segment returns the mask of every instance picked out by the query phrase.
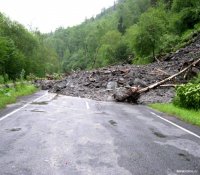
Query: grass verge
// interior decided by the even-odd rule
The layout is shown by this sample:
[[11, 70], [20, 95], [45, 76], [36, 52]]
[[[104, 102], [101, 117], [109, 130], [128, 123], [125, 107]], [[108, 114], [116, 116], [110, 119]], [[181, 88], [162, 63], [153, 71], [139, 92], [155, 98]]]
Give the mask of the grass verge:
[[161, 104], [157, 103], [155, 104], [150, 104], [149, 106], [152, 108], [162, 112], [166, 113], [170, 115], [173, 115], [182, 120], [188, 123], [199, 126], [200, 128], [200, 109], [199, 111], [191, 110], [186, 109], [175, 106], [174, 105], [170, 103], [171, 104]]
[[8, 88], [0, 88], [0, 109], [3, 108], [8, 104], [16, 102], [17, 97], [26, 96], [24, 95], [29, 95], [37, 91], [37, 88], [33, 85], [17, 85], [16, 87]]

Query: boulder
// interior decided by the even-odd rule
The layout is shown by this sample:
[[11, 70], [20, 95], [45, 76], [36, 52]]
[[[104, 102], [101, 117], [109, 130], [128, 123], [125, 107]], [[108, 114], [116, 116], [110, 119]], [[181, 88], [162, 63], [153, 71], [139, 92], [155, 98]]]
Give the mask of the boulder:
[[52, 88], [54, 86], [55, 82], [54, 80], [38, 80], [38, 82], [36, 82], [36, 85], [42, 89], [43, 90], [48, 90]]
[[55, 93], [60, 91], [65, 88], [66, 88], [67, 82], [65, 81], [61, 81], [59, 82], [54, 84], [52, 91], [53, 92]]
[[137, 93], [138, 88], [129, 88], [122, 87], [115, 89], [113, 96], [116, 101], [121, 102], [127, 101], [128, 102], [137, 103], [137, 101], [140, 95], [141, 94]]
[[117, 82], [115, 81], [112, 81], [108, 82], [106, 89], [109, 90], [115, 90], [118, 86]]

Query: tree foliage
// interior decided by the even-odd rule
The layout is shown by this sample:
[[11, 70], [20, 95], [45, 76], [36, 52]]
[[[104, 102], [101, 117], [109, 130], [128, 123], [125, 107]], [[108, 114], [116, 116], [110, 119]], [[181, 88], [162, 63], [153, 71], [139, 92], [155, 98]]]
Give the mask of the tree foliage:
[[79, 69], [89, 69], [119, 63], [130, 63], [130, 59], [137, 60], [144, 62], [151, 60], [159, 54], [170, 51], [177, 46], [179, 42], [184, 42], [194, 29], [200, 31], [200, 0], [118, 0], [113, 6], [107, 9], [103, 9], [97, 16], [85, 20], [82, 24], [72, 27], [64, 28], [60, 27], [55, 32], [47, 34], [42, 34], [38, 31], [29, 31], [20, 24], [11, 20], [4, 15], [0, 13], [0, 75], [4, 77], [8, 76], [12, 79], [18, 78], [22, 69], [25, 70], [26, 75], [31, 73], [39, 76], [43, 76], [47, 73], [59, 72], [60, 71], [66, 72]]
[[33, 32], [30, 32], [26, 29], [20, 24], [14, 21], [12, 21], [4, 15], [0, 13], [0, 75], [4, 77], [8, 76], [9, 78], [14, 80], [20, 77], [21, 70], [25, 70], [26, 75], [32, 73], [38, 76], [43, 76], [47, 73], [53, 73], [54, 71], [58, 71], [59, 67], [58, 62], [58, 57], [56, 52], [54, 48], [47, 45], [44, 41], [45, 35], [44, 35], [37, 31]]
[[137, 32], [133, 40], [135, 52], [141, 57], [143, 56], [147, 56], [151, 54], [152, 54], [153, 57], [155, 57], [155, 51], [159, 49], [158, 47], [161, 43], [161, 38], [164, 33], [165, 33], [167, 18], [166, 20], [166, 15], [164, 11], [160, 8], [156, 9], [151, 8], [145, 13], [141, 15], [139, 22], [137, 25]]
[[180, 39], [184, 32], [195, 27], [196, 24], [199, 23], [199, 8], [200, 6], [199, 1], [193, 0], [188, 0], [184, 1], [180, 0], [119, 0], [114, 5], [114, 6], [107, 9], [103, 9], [101, 13], [94, 18], [89, 19], [77, 26], [64, 29], [65, 28], [60, 28], [48, 36], [47, 38], [57, 53], [60, 59], [63, 71], [69, 71], [72, 69], [78, 69], [98, 67], [121, 62], [129, 62], [130, 58], [136, 57], [142, 60], [148, 57], [154, 58], [158, 54], [162, 52], [167, 52], [173, 49], [181, 39]]

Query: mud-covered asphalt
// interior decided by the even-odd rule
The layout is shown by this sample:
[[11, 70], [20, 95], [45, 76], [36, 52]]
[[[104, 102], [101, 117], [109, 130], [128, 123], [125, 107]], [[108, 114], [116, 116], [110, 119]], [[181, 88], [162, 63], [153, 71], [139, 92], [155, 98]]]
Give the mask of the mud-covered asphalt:
[[[73, 97], [58, 95], [49, 93], [45, 96], [21, 109], [0, 121], [0, 175], [151, 175], [200, 174], [200, 139], [152, 114], [150, 109], [144, 106], [137, 106], [126, 104], [111, 102], [103, 102]], [[189, 125], [163, 114], [155, 113], [199, 135], [200, 129]], [[0, 112], [0, 119], [23, 105], [22, 101]], [[38, 97], [44, 93], [39, 93], [24, 100], [29, 102]]]

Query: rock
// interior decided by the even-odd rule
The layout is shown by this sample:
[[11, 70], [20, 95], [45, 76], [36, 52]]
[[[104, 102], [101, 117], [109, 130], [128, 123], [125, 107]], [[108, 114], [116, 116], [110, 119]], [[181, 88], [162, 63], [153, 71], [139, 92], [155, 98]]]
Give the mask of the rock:
[[131, 79], [128, 83], [128, 85], [133, 86], [134, 84], [134, 79]]
[[72, 83], [68, 86], [71, 88], [75, 88], [74, 84]]
[[39, 83], [39, 87], [43, 90], [48, 90], [52, 88], [55, 82], [54, 80], [44, 80]]
[[94, 78], [90, 77], [89, 80], [91, 82], [95, 82], [97, 80]]
[[124, 84], [125, 83], [125, 79], [121, 77], [118, 79], [118, 83], [120, 84]]
[[147, 87], [147, 83], [144, 81], [138, 78], [136, 78], [133, 83], [135, 86], [143, 87]]
[[103, 72], [105, 73], [103, 74], [109, 74], [113, 73], [109, 70], [107, 70]]
[[196, 44], [196, 47], [200, 48], [200, 44]]
[[82, 88], [79, 88], [78, 91], [86, 91]]
[[195, 76], [199, 74], [200, 73], [200, 69], [199, 69], [195, 67], [193, 67], [191, 71]]
[[117, 82], [113, 81], [109, 81], [111, 82], [108, 82], [106, 89], [109, 90], [115, 90], [118, 86]]
[[131, 77], [131, 78], [135, 75], [133, 71], [129, 71], [129, 73], [125, 76], [127, 77]]
[[59, 82], [54, 84], [52, 92], [56, 93], [57, 92], [61, 91], [62, 89], [66, 88], [67, 83], [65, 81], [61, 81]]
[[85, 81], [84, 86], [88, 86], [92, 83], [89, 82], [86, 82]]
[[130, 95], [130, 89], [124, 88], [125, 87], [121, 87], [116, 89], [115, 90], [114, 95], [113, 96], [116, 101], [121, 102], [125, 101]]
[[121, 87], [116, 89], [115, 88], [114, 94], [113, 96], [115, 100], [119, 102], [123, 102], [125, 101], [130, 102], [137, 103], [138, 97], [139, 99], [140, 94], [136, 92], [137, 90], [137, 88], [133, 90], [131, 88], [127, 88]]

